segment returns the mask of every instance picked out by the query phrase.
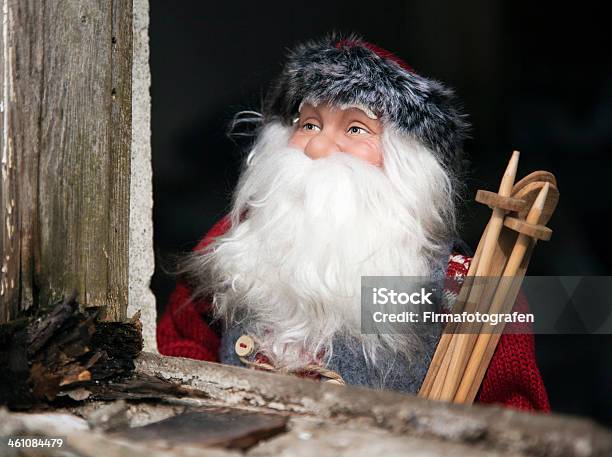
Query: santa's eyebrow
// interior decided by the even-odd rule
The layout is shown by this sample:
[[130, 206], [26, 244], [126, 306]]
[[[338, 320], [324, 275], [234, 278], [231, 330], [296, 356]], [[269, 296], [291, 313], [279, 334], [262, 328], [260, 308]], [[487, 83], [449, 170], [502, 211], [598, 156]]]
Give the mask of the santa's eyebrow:
[[318, 113], [318, 103], [306, 100], [303, 100], [299, 105], [298, 109], [298, 113], [301, 113], [302, 109], [306, 104], [310, 105], [311, 108]]
[[308, 113], [308, 117], [321, 117], [321, 114], [318, 109], [317, 106], [309, 102], [302, 102], [299, 107], [298, 116], [296, 117], [301, 118], [303, 117], [302, 110], [306, 104], [308, 104], [311, 112], [313, 113], [309, 114]]
[[371, 109], [366, 106], [359, 104], [352, 103], [348, 104], [343, 104], [338, 107], [343, 110], [356, 109], [364, 113], [369, 119], [376, 120], [378, 119], [378, 117]]

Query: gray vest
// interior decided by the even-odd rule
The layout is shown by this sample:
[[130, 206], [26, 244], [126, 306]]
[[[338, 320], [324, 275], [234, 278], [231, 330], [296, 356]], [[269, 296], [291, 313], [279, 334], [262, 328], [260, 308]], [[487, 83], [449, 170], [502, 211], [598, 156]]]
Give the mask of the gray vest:
[[[423, 346], [410, 361], [391, 350], [382, 350], [378, 352], [376, 366], [367, 363], [364, 355], [361, 350], [361, 344], [354, 340], [335, 338], [333, 346], [333, 353], [326, 367], [341, 375], [347, 384], [364, 386], [379, 389], [392, 390], [409, 393], [416, 393], [422, 384], [433, 355], [440, 333], [438, 330], [425, 338]], [[235, 342], [241, 335], [249, 334], [248, 326], [241, 324], [228, 329], [222, 337], [219, 356], [221, 363], [238, 366], [244, 366], [235, 351]], [[253, 359], [252, 355], [249, 359]]]

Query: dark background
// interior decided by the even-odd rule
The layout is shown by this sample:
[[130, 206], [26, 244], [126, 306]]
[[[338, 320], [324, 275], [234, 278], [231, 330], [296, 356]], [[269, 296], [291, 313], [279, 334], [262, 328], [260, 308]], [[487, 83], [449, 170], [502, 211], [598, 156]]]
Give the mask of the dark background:
[[[513, 148], [521, 151], [519, 176], [538, 169], [551, 170], [557, 177], [562, 200], [549, 225], [555, 232], [551, 241], [539, 244], [530, 266], [531, 275], [612, 275], [612, 256], [608, 215], [612, 206], [610, 187], [612, 160], [612, 64], [608, 15], [585, 2], [571, 3], [569, 8], [547, 7], [536, 2], [505, 1], [349, 2], [216, 2], [151, 0], [151, 52], [153, 116], [154, 230], [157, 267], [152, 284], [161, 314], [175, 280], [159, 267], [168, 264], [170, 255], [192, 249], [201, 236], [226, 212], [246, 145], [232, 142], [225, 133], [232, 116], [241, 109], [258, 109], [269, 81], [278, 74], [287, 48], [305, 39], [316, 38], [332, 30], [359, 32], [368, 40], [398, 54], [420, 73], [443, 81], [456, 90], [473, 124], [472, 139], [465, 145], [472, 164], [468, 195], [470, 199], [478, 188], [495, 190]], [[555, 411], [591, 416], [603, 423], [612, 424], [612, 337], [607, 336], [536, 336], [538, 361]], [[461, 236], [474, 248], [490, 213], [474, 202], [462, 209]]]

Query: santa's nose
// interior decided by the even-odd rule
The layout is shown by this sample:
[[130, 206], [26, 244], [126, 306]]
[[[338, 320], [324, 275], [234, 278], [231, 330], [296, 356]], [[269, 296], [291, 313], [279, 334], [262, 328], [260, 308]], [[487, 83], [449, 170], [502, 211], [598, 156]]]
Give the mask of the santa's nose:
[[321, 132], [311, 138], [310, 138], [304, 150], [305, 154], [313, 160], [325, 157], [337, 152], [340, 152], [340, 148], [338, 144], [331, 135]]

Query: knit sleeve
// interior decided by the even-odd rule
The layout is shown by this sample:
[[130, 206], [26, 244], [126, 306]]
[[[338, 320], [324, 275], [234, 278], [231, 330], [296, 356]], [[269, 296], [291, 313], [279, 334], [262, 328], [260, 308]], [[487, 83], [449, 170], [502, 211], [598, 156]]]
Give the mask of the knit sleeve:
[[[521, 333], [504, 333], [501, 337], [484, 378], [478, 396], [478, 401], [485, 403], [499, 403], [511, 407], [523, 410], [550, 412], [549, 401], [543, 381], [537, 365], [535, 351], [535, 340], [530, 328], [521, 329]], [[514, 310], [523, 313], [528, 312], [529, 308], [526, 298], [522, 293], [518, 295]]]
[[[179, 280], [171, 295], [165, 310], [157, 326], [157, 341], [159, 352], [164, 355], [190, 358], [209, 361], [218, 361], [218, 354], [220, 338], [206, 322], [206, 317], [210, 311], [210, 301], [205, 299], [193, 300], [191, 296], [191, 291], [185, 283]], [[193, 250], [200, 250], [206, 247], [212, 240], [226, 231], [229, 225], [229, 219], [223, 218], [203, 237]]]
[[[480, 403], [499, 404], [517, 409], [548, 412], [550, 408], [547, 394], [536, 361], [534, 336], [530, 324], [513, 324], [512, 333], [505, 333], [501, 336], [484, 378], [478, 394], [477, 399]], [[450, 259], [447, 274], [448, 278], [460, 278], [466, 275], [472, 258], [454, 254]], [[524, 294], [519, 293], [515, 304], [514, 311], [525, 313], [529, 311], [529, 306]]]

